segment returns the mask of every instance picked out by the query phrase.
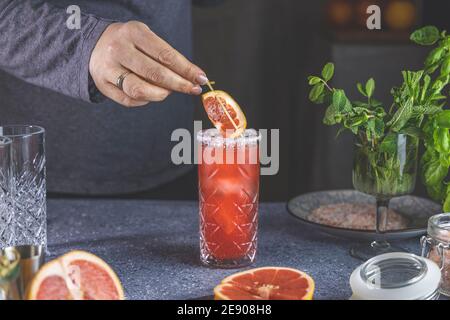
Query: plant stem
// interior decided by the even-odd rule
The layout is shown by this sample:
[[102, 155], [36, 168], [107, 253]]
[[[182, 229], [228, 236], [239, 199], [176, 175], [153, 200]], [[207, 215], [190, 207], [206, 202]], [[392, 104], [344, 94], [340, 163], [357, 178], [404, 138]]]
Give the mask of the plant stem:
[[327, 83], [327, 82], [322, 79], [321, 80], [327, 88], [329, 91], [333, 91], [333, 90]]

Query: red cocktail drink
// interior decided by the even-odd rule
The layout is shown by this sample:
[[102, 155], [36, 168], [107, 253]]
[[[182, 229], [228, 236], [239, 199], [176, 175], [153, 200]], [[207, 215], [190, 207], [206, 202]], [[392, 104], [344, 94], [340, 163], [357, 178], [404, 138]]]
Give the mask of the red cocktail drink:
[[246, 130], [239, 138], [223, 138], [215, 128], [199, 132], [197, 139], [199, 143], [199, 187], [200, 221], [200, 245], [202, 262], [211, 266], [228, 268], [246, 266], [253, 262], [256, 254], [257, 234], [257, 221], [260, 171], [258, 142], [261, 136], [254, 130]]

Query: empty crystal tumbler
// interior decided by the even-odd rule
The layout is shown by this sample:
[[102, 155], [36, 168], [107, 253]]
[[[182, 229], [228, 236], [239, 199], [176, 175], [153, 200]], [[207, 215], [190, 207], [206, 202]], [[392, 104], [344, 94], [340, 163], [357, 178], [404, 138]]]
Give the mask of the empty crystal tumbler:
[[14, 228], [12, 227], [13, 223], [14, 213], [12, 206], [11, 189], [11, 139], [0, 136], [0, 249], [7, 247], [14, 241]]
[[[0, 126], [0, 136], [6, 137], [10, 139], [10, 193], [11, 209], [5, 210], [0, 210], [1, 217], [0, 234], [0, 246], [4, 247], [26, 245], [32, 245], [46, 247], [47, 243], [46, 202], [45, 152], [44, 148], [45, 142], [45, 130], [39, 126], [17, 125]], [[6, 204], [8, 200], [2, 200], [1, 206]], [[5, 171], [7, 164], [2, 163], [5, 167]], [[5, 236], [1, 234], [2, 229]]]

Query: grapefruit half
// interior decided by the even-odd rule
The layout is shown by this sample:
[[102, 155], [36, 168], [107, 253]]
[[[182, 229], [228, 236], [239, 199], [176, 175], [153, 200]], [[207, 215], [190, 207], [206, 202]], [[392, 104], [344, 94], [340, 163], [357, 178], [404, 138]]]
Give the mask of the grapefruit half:
[[72, 251], [60, 257], [45, 264], [34, 277], [27, 292], [27, 299], [32, 300], [124, 300], [124, 294], [120, 281], [114, 271], [103, 260], [96, 256], [87, 252], [81, 251]]
[[305, 273], [297, 269], [278, 267], [264, 267], [249, 270], [232, 275], [224, 279], [214, 290], [214, 295], [216, 300], [312, 300], [314, 292], [315, 286], [313, 279]]

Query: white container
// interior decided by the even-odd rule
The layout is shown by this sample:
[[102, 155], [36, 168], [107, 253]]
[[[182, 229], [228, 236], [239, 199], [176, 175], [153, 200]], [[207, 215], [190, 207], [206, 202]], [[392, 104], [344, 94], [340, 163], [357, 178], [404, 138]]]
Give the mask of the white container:
[[428, 259], [407, 253], [399, 252], [388, 253], [377, 256], [369, 260], [354, 270], [350, 278], [350, 285], [353, 292], [352, 300], [436, 300], [439, 296], [439, 285], [441, 277], [441, 273], [439, 268], [436, 263]]

